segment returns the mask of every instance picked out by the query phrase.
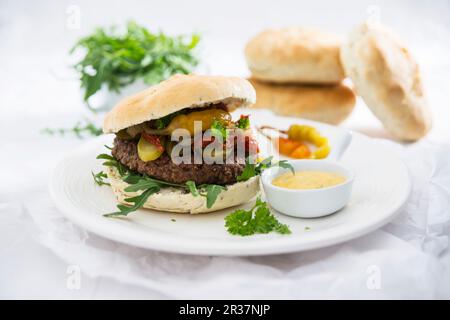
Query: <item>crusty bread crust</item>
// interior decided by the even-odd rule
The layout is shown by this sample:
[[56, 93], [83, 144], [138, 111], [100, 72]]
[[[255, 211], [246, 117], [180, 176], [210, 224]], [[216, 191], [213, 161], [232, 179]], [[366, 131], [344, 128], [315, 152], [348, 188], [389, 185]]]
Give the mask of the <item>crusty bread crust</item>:
[[340, 37], [317, 30], [301, 28], [283, 28], [285, 29], [267, 30], [260, 33], [250, 40], [245, 49], [246, 59], [253, 78], [274, 82], [283, 83], [313, 83], [311, 84], [323, 83], [328, 84], [337, 83], [344, 79], [344, 72], [342, 68], [339, 56], [339, 51], [341, 43]]
[[[260, 190], [259, 183], [259, 176], [256, 176], [244, 182], [238, 182], [232, 185], [228, 185], [226, 190], [222, 191], [214, 204], [211, 208], [207, 208], [206, 203], [206, 198], [202, 196], [198, 196], [194, 197], [191, 193], [175, 188], [164, 188], [159, 192], [150, 196], [143, 206], [144, 208], [169, 212], [196, 214], [216, 211], [241, 204], [247, 202], [259, 194]], [[129, 185], [122, 180], [116, 168], [112, 167], [106, 167], [106, 171], [113, 191], [117, 198], [118, 202], [125, 204], [129, 204], [123, 199], [138, 195], [140, 192], [127, 192], [123, 190]]]
[[345, 120], [353, 111], [356, 100], [355, 94], [351, 88], [343, 84], [324, 86], [320, 86], [287, 84], [283, 85], [267, 83], [253, 79], [249, 79], [257, 92], [257, 101], [253, 106], [257, 108], [264, 108], [269, 109], [280, 115], [289, 116], [293, 116], [333, 124], [338, 124]]
[[249, 82], [244, 79], [235, 77], [194, 75], [176, 75], [160, 83], [125, 99], [119, 102], [106, 116], [104, 120], [103, 129], [104, 133], [116, 133], [122, 129], [154, 119], [157, 119], [185, 108], [195, 108], [207, 106], [213, 103], [224, 102], [230, 111], [242, 106], [245, 107], [255, 102], [256, 97], [254, 89]]
[[431, 116], [423, 90], [419, 67], [409, 52], [395, 35], [385, 27], [377, 23], [364, 23], [352, 32], [347, 43], [342, 47], [341, 58], [346, 72], [355, 84], [356, 90], [374, 114], [391, 134], [400, 140], [413, 141], [417, 140], [424, 136], [431, 128]]

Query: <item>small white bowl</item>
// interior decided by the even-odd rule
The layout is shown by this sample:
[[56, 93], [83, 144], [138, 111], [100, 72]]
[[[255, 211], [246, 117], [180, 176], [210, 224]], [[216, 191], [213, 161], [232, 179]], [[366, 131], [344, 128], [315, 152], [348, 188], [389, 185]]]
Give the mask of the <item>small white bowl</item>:
[[329, 172], [340, 174], [346, 178], [345, 182], [331, 187], [316, 189], [296, 190], [278, 187], [272, 184], [272, 180], [279, 175], [289, 171], [289, 169], [274, 167], [266, 170], [262, 173], [261, 180], [267, 201], [276, 210], [287, 215], [304, 218], [313, 218], [320, 217], [331, 214], [343, 208], [348, 202], [351, 193], [354, 177], [352, 172], [336, 161], [332, 160], [289, 160], [288, 162], [294, 167], [295, 171], [307, 171], [311, 170]]

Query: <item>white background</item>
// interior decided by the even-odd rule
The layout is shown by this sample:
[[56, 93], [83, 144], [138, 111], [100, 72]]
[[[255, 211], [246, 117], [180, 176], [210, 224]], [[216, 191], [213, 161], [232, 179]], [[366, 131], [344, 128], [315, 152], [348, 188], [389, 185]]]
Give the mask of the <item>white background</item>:
[[[214, 74], [248, 75], [243, 53], [246, 41], [253, 35], [265, 28], [298, 25], [319, 27], [345, 36], [352, 27], [372, 16], [391, 26], [404, 40], [420, 63], [430, 102], [433, 108], [435, 124], [430, 137], [441, 142], [450, 137], [448, 97], [450, 66], [450, 1], [348, 1], [295, 1], [281, 0], [241, 1], [237, 0], [221, 1], [183, 1], [165, 0], [161, 1], [3, 1], [0, 14], [1, 56], [0, 67], [3, 75], [0, 80], [4, 92], [0, 97], [2, 113], [42, 115], [46, 110], [54, 115], [82, 112], [78, 83], [73, 81], [75, 76], [67, 66], [75, 60], [67, 55], [69, 50], [78, 38], [89, 33], [97, 26], [120, 25], [132, 18], [154, 30], [163, 30], [171, 34], [187, 34], [198, 31], [202, 36], [201, 51], [204, 63], [202, 69]], [[378, 122], [360, 101], [355, 112], [345, 125], [351, 128], [380, 136], [386, 136]], [[71, 28], [69, 16], [73, 5], [80, 10], [80, 29]], [[36, 100], [32, 103], [28, 102], [31, 97]]]
[[[3, 183], [0, 189], [0, 218], [6, 221], [0, 234], [0, 297], [15, 298], [162, 298], [170, 296], [160, 291], [122, 284], [106, 277], [83, 276], [82, 289], [70, 290], [66, 287], [68, 263], [37, 241], [42, 234], [31, 221], [12, 223], [6, 215], [20, 210], [21, 203], [34, 201], [31, 210], [39, 215], [52, 206], [44, 185], [51, 169], [58, 157], [83, 142], [71, 137], [62, 139], [43, 136], [39, 131], [45, 126], [60, 127], [72, 125], [84, 116], [94, 118], [83, 105], [78, 80], [69, 66], [75, 59], [68, 57], [68, 51], [78, 38], [89, 33], [97, 26], [122, 24], [131, 18], [153, 30], [160, 29], [171, 34], [198, 32], [202, 35], [201, 50], [203, 61], [202, 69], [209, 73], [248, 76], [243, 53], [244, 44], [254, 34], [267, 27], [294, 26], [316, 26], [344, 35], [353, 27], [374, 14], [400, 34], [420, 63], [434, 117], [434, 129], [424, 141], [430, 145], [442, 147], [448, 144], [450, 136], [450, 1], [288, 1], [284, 0], [244, 1], [195, 1], [6, 1], [0, 2], [0, 130], [3, 138], [0, 142], [0, 171]], [[449, 291], [438, 287], [438, 279], [429, 278], [428, 288], [407, 293], [407, 281], [397, 284], [396, 291], [373, 296], [361, 293], [359, 288], [350, 288], [343, 297], [411, 297], [428, 298], [449, 296]], [[355, 111], [343, 125], [375, 137], [389, 137], [361, 100]], [[398, 245], [398, 240], [385, 235], [381, 241], [380, 231], [360, 240], [371, 248], [383, 248]], [[288, 267], [289, 263], [319, 262], [335, 251], [326, 249], [314, 251], [307, 258], [274, 262]], [[71, 5], [80, 10], [80, 29], [67, 27]], [[330, 288], [324, 287], [323, 296], [319, 293], [298, 295], [296, 297], [341, 297]], [[448, 266], [448, 237], [447, 244], [438, 254], [439, 260]], [[418, 250], [414, 258], [425, 265], [432, 264], [427, 255]], [[436, 267], [419, 269], [427, 273], [442, 271], [443, 265]], [[197, 295], [181, 295], [181, 297], [202, 297], [200, 289]], [[39, 147], [40, 143], [46, 143], [46, 149]], [[406, 259], [403, 266], [409, 266]]]

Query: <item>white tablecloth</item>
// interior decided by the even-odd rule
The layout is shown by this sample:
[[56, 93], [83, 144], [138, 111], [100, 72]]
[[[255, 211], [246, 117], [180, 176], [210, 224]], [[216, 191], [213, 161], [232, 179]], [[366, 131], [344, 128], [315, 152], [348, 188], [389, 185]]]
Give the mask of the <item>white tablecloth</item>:
[[[312, 25], [313, 20], [326, 27], [340, 26], [335, 30], [345, 31], [363, 18], [370, 3], [345, 1], [327, 11], [334, 14], [324, 16], [323, 4], [303, 3], [301, 9], [289, 10], [289, 4], [272, 9], [274, 2], [246, 8], [254, 10], [254, 16], [241, 11], [229, 16], [235, 20], [228, 26], [221, 20], [199, 18], [198, 7], [213, 10], [205, 0], [183, 9], [183, 19], [174, 17], [171, 1], [159, 2], [151, 10], [142, 2], [130, 2], [128, 6], [76, 1], [81, 7], [84, 21], [81, 30], [65, 30], [63, 19], [67, 5], [43, 1], [34, 7], [14, 2], [3, 2], [0, 11], [1, 26], [0, 95], [0, 270], [0, 298], [424, 298], [450, 298], [450, 165], [448, 87], [450, 77], [448, 15], [449, 2], [436, 1], [433, 8], [419, 2], [379, 2], [383, 18], [402, 31], [403, 36], [411, 40], [423, 67], [435, 117], [435, 127], [427, 139], [407, 147], [380, 140], [405, 160], [413, 179], [413, 191], [406, 206], [395, 220], [383, 228], [368, 235], [340, 245], [313, 251], [286, 255], [246, 258], [202, 257], [168, 254], [135, 248], [98, 237], [75, 226], [57, 211], [47, 193], [47, 182], [51, 170], [62, 155], [84, 142], [70, 136], [64, 138], [47, 136], [40, 133], [41, 128], [70, 126], [86, 115], [99, 122], [101, 116], [90, 115], [82, 105], [77, 81], [67, 67], [67, 50], [76, 38], [98, 25], [123, 22], [125, 16], [134, 17], [141, 21], [155, 21], [155, 25], [175, 33], [198, 28], [204, 33], [205, 59], [212, 73], [245, 74], [245, 63], [242, 58], [242, 47], [249, 35], [267, 25], [291, 25], [301, 21]], [[343, 126], [375, 136], [384, 136], [381, 126], [359, 100], [355, 112]], [[348, 19], [343, 18], [345, 6], [351, 8]], [[108, 12], [99, 17], [96, 13], [101, 9]]]

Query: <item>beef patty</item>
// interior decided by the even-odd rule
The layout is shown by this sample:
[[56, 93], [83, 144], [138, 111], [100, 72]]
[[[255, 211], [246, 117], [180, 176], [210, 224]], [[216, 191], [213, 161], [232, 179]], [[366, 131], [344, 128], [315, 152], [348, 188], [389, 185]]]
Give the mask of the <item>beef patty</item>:
[[170, 157], [167, 153], [163, 153], [159, 158], [153, 161], [145, 162], [138, 157], [137, 146], [137, 141], [120, 139], [116, 137], [112, 153], [113, 156], [124, 165], [130, 169], [157, 179], [169, 182], [182, 184], [190, 180], [194, 181], [197, 185], [202, 184], [220, 184], [218, 185], [232, 184], [236, 182], [236, 177], [240, 175], [246, 165], [237, 163], [229, 164], [178, 164], [173, 163]]

